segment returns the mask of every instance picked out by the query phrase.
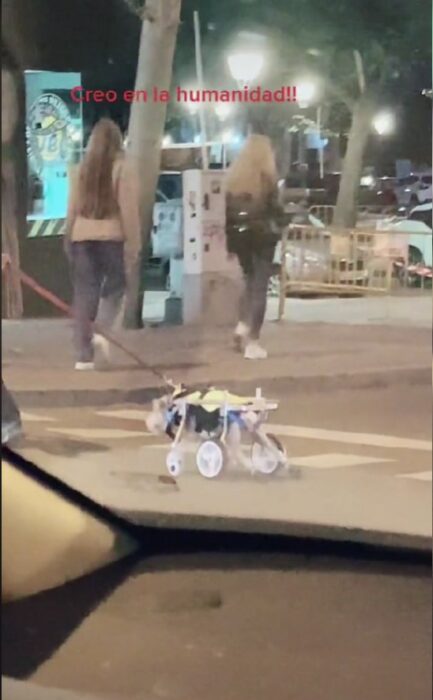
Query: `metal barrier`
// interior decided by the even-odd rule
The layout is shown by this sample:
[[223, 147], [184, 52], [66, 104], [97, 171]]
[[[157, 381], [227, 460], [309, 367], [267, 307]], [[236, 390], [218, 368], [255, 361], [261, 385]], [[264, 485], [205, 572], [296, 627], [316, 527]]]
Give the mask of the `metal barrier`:
[[335, 205], [313, 205], [309, 207], [308, 212], [310, 214], [321, 221], [326, 227], [332, 224], [333, 217], [334, 215]]
[[276, 261], [280, 263], [279, 296], [279, 305], [278, 318], [282, 319], [284, 314], [285, 300], [288, 292], [339, 295], [387, 294], [391, 291], [395, 267], [396, 252], [401, 253], [403, 249], [390, 249], [383, 245], [384, 240], [381, 232], [356, 229], [345, 230], [328, 228], [321, 229], [309, 226], [289, 225], [283, 232], [280, 246], [277, 250]]
[[[395, 207], [379, 205], [360, 205], [357, 207], [358, 215], [358, 220], [362, 222], [362, 219], [375, 218], [382, 216], [384, 217], [395, 214]], [[321, 221], [326, 226], [330, 226], [332, 225], [335, 208], [335, 205], [323, 204], [318, 204], [316, 205], [311, 205], [308, 209], [308, 213]]]

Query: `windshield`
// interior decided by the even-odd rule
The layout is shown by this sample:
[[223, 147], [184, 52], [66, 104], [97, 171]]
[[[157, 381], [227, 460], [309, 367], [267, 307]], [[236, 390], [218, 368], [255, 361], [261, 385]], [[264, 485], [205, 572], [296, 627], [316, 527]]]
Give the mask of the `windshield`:
[[428, 627], [431, 611], [426, 575], [431, 540], [432, 296], [431, 175], [431, 34], [424, 0], [297, 0], [18, 0], [3, 3], [2, 130], [2, 443], [5, 450], [5, 584], [7, 675], [50, 700], [50, 693], [127, 700], [421, 700], [430, 696]]

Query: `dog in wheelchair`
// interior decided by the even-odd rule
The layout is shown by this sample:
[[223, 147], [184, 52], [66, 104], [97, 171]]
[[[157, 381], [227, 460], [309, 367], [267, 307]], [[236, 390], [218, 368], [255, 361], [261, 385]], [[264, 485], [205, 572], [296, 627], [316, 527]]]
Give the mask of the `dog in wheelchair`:
[[[228, 465], [243, 467], [252, 474], [257, 473], [270, 475], [283, 468], [291, 471], [285, 449], [278, 439], [264, 430], [263, 426], [267, 419], [269, 412], [278, 409], [278, 404], [263, 398], [259, 389], [254, 397], [245, 397], [211, 387], [204, 390], [190, 391], [182, 385], [169, 394], [153, 401], [152, 410], [146, 420], [148, 430], [155, 434], [166, 434], [173, 443], [167, 455], [166, 464], [169, 474], [175, 478], [183, 472], [187, 442], [194, 445], [196, 466], [202, 476], [209, 479], [218, 477]], [[246, 455], [244, 443], [247, 436], [251, 454]]]

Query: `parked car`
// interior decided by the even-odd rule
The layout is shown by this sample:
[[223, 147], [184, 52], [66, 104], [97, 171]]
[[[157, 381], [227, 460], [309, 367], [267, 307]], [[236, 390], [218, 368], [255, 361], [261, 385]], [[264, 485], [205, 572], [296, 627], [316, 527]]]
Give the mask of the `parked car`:
[[[340, 284], [365, 284], [369, 275], [368, 263], [363, 251], [360, 247], [356, 254], [356, 262], [345, 258], [331, 259], [331, 234], [325, 228], [323, 223], [307, 212], [302, 220], [301, 213], [295, 215], [291, 223], [309, 226], [324, 232], [318, 236], [307, 234], [304, 239], [295, 229], [289, 237], [286, 249], [285, 261], [287, 280], [302, 287], [303, 283], [314, 283], [321, 284], [328, 283], [337, 278]], [[272, 278], [270, 285], [270, 291], [272, 295], [278, 294], [279, 286], [278, 275]], [[281, 264], [281, 243], [278, 243], [274, 254], [274, 264], [279, 268]]]
[[409, 264], [422, 264], [429, 267], [432, 267], [432, 203], [430, 202], [417, 206], [411, 210], [407, 218], [394, 218], [382, 220], [377, 223], [377, 230], [392, 232], [399, 234], [407, 234], [408, 256], [408, 260]]
[[412, 173], [408, 176], [400, 179], [395, 189], [395, 192], [400, 206], [404, 206], [421, 204], [432, 200], [432, 175], [430, 171], [429, 173]]

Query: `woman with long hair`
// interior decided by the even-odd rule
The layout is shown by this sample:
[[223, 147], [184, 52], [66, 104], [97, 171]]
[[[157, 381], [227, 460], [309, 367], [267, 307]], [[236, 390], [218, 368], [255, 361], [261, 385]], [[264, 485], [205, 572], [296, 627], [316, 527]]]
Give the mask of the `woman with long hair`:
[[76, 364], [78, 370], [93, 369], [95, 344], [101, 339], [94, 335], [92, 329], [101, 301], [102, 317], [97, 319], [105, 326], [111, 327], [120, 313], [125, 289], [127, 272], [135, 263], [140, 251], [140, 227], [138, 179], [129, 161], [123, 157], [123, 141], [121, 131], [112, 120], [104, 118], [97, 123], [92, 131], [86, 153], [77, 173], [72, 178], [65, 238], [65, 249], [71, 263], [74, 289]]
[[229, 253], [236, 253], [245, 278], [245, 288], [241, 298], [238, 324], [235, 331], [235, 342], [238, 349], [243, 349], [245, 359], [265, 359], [268, 353], [259, 343], [260, 334], [265, 316], [269, 280], [272, 273], [274, 253], [278, 237], [273, 231], [272, 219], [278, 208], [277, 171], [274, 153], [269, 138], [263, 135], [251, 134], [247, 140], [243, 148], [229, 168], [227, 175], [227, 241]]

